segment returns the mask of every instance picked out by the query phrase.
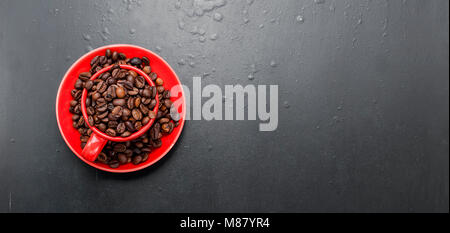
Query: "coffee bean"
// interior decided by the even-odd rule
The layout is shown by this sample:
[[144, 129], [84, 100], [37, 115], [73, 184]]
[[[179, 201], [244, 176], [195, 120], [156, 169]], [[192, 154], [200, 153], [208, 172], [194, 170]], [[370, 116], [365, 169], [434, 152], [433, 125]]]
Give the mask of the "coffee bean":
[[116, 152], [126, 152], [124, 151], [128, 148], [123, 144], [119, 143], [119, 144], [114, 145], [113, 150]]
[[145, 66], [149, 66], [150, 62], [150, 61], [147, 57], [143, 56], [142, 58], [142, 62], [143, 62]]
[[108, 128], [117, 128], [119, 123], [116, 121], [108, 121], [107, 126], [108, 124]]
[[118, 155], [118, 159], [119, 163], [123, 165], [124, 164], [126, 164], [128, 160], [127, 156], [123, 153], [119, 153]]
[[97, 160], [97, 161], [102, 163], [106, 163], [108, 159], [107, 155], [103, 152], [102, 152], [98, 155]]
[[119, 87], [116, 89], [116, 94], [118, 99], [119, 98], [121, 99], [125, 97], [126, 93], [125, 89], [123, 87]]
[[131, 65], [136, 66], [140, 66], [142, 64], [142, 60], [140, 58], [136, 57], [133, 58], [129, 61]]
[[136, 165], [142, 162], [142, 158], [139, 154], [138, 156], [136, 156], [132, 159], [132, 163], [135, 165]]
[[150, 120], [150, 117], [147, 116], [143, 118], [142, 121], [142, 125], [146, 125]]
[[143, 69], [143, 72], [147, 73], [145, 74], [150, 74], [151, 72], [151, 67], [147, 65], [147, 67], [146, 65]]
[[135, 79], [135, 86], [138, 88], [143, 88], [145, 86], [146, 82], [146, 80], [141, 76], [137, 76]]
[[134, 105], [137, 109], [141, 104], [141, 98], [140, 97], [136, 97], [134, 100]]
[[112, 115], [116, 117], [117, 117], [117, 118], [122, 116], [123, 110], [121, 106], [116, 106], [111, 112]]
[[122, 116], [128, 118], [130, 115], [131, 117], [131, 112], [128, 108], [124, 108], [123, 111]]
[[149, 110], [148, 115], [150, 119], [155, 119], [156, 117], [156, 113], [154, 111], [150, 111]]
[[90, 79], [92, 75], [90, 72], [83, 72], [79, 74], [79, 78], [84, 81], [86, 81]]
[[165, 99], [164, 101], [164, 105], [168, 108], [170, 108], [172, 105], [173, 104], [171, 100], [169, 99]]
[[164, 83], [162, 79], [161, 78], [157, 78], [155, 82], [156, 85], [158, 86], [162, 86]]
[[101, 131], [103, 132], [106, 131], [107, 127], [104, 123], [100, 123], [97, 128]]
[[135, 129], [133, 123], [129, 121], [127, 121], [126, 120], [125, 125], [128, 131], [133, 132], [137, 130]]
[[153, 82], [154, 81], [157, 79], [157, 74], [153, 72], [152, 71], [149, 75], [149, 76]]
[[116, 132], [119, 134], [121, 134], [125, 132], [126, 128], [125, 123], [121, 122], [123, 123], [119, 123], [116, 128]]
[[104, 132], [108, 135], [114, 137], [116, 136], [116, 131], [113, 129], [109, 128]]
[[129, 137], [132, 133], [128, 131], [126, 131], [120, 135], [122, 136], [120, 137]]
[[112, 168], [118, 168], [120, 164], [119, 161], [115, 160], [113, 160], [109, 162], [109, 166]]
[[142, 125], [141, 121], [136, 121], [134, 124], [135, 129], [138, 131], [141, 129], [142, 129], [143, 125]]
[[118, 106], [124, 106], [126, 104], [126, 100], [124, 99], [114, 99], [113, 101], [113, 105]]
[[132, 115], [134, 119], [139, 120], [141, 120], [143, 116], [140, 110], [136, 109], [133, 109], [132, 111]]

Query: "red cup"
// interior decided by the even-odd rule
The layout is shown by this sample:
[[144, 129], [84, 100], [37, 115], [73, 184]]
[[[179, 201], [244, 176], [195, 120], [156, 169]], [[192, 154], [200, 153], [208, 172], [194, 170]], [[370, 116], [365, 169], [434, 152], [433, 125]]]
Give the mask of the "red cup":
[[[82, 151], [82, 156], [89, 161], [95, 161], [108, 141], [122, 142], [129, 141], [133, 140], [141, 136], [148, 131], [155, 120], [154, 118], [152, 119], [144, 126], [138, 131], [134, 133], [127, 137], [119, 137], [121, 136], [113, 137], [108, 135], [104, 133], [95, 127], [90, 125], [88, 120], [88, 116], [86, 108], [86, 101], [88, 92], [85, 88], [82, 93], [81, 102], [81, 110], [85, 121], [89, 127], [93, 132], [90, 137]], [[120, 65], [120, 68], [135, 71], [139, 75], [145, 78], [146, 82], [151, 86], [156, 86], [151, 79], [146, 73], [139, 69], [135, 67], [128, 65]], [[94, 80], [104, 73], [110, 70], [114, 65], [112, 65], [102, 69], [93, 75], [90, 80]], [[159, 103], [158, 92], [155, 97], [156, 101], [156, 105], [152, 111], [156, 114], [158, 110]]]
[[[79, 159], [91, 166], [104, 171], [116, 173], [125, 173], [137, 171], [143, 169], [152, 165], [163, 158], [174, 146], [181, 134], [185, 123], [186, 102], [184, 93], [179, 79], [175, 72], [166, 61], [155, 53], [147, 49], [138, 46], [125, 44], [115, 44], [101, 47], [93, 50], [85, 54], [81, 57], [68, 69], [61, 82], [56, 99], [56, 107], [55, 105], [57, 123], [61, 134], [66, 144]], [[158, 148], [151, 148], [151, 152], [147, 161], [135, 165], [130, 163], [122, 165], [117, 168], [111, 168], [108, 164], [93, 162], [88, 160], [82, 156], [82, 151], [80, 138], [80, 134], [77, 129], [72, 126], [72, 115], [69, 110], [70, 106], [69, 102], [73, 99], [71, 92], [77, 79], [79, 74], [90, 69], [90, 62], [95, 56], [104, 55], [107, 49], [120, 53], [124, 53], [128, 58], [137, 57], [145, 57], [149, 58], [152, 71], [164, 80], [164, 88], [172, 91], [170, 100], [174, 103], [180, 115], [179, 125], [173, 129], [172, 133], [165, 135], [161, 138], [162, 146]]]

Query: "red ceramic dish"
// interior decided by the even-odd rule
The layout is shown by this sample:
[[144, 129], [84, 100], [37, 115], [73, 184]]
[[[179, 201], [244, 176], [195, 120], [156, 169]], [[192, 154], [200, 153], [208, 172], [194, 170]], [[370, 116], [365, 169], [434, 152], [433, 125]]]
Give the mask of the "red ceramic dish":
[[[144, 48], [132, 45], [120, 44], [115, 45], [110, 45], [98, 48], [84, 55], [71, 66], [62, 79], [58, 92], [56, 102], [56, 116], [59, 129], [66, 143], [76, 156], [88, 164], [98, 169], [110, 172], [119, 173], [124, 173], [131, 172], [143, 169], [153, 164], [159, 160], [170, 151], [178, 139], [182, 131], [185, 121], [185, 99], [181, 83], [172, 68], [159, 56], [151, 51]], [[82, 151], [79, 132], [72, 126], [72, 115], [69, 111], [69, 103], [72, 99], [71, 92], [77, 79], [79, 74], [90, 69], [90, 63], [91, 59], [98, 55], [104, 55], [107, 49], [123, 53], [129, 58], [146, 56], [150, 61], [150, 66], [155, 73], [164, 80], [164, 87], [172, 91], [171, 99], [178, 107], [178, 111], [180, 115], [179, 125], [173, 129], [172, 133], [162, 137], [162, 146], [152, 150], [147, 161], [136, 165], [129, 163], [114, 169], [105, 164], [92, 162], [85, 159], [81, 154]]]

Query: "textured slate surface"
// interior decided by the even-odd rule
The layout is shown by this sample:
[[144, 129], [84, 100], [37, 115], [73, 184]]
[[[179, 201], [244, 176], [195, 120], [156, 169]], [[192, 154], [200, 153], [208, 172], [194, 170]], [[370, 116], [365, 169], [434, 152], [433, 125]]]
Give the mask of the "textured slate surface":
[[[449, 2], [445, 0], [342, 1], [284, 0], [226, 1], [225, 5], [206, 12], [195, 10], [191, 1], [105, 1], [18, 1], [2, 0], [0, 7], [0, 212], [367, 212], [448, 212], [449, 200]], [[258, 121], [188, 121], [178, 143], [171, 153], [153, 167], [137, 173], [122, 175], [104, 173], [86, 165], [73, 155], [62, 139], [57, 128], [54, 109], [57, 88], [64, 72], [75, 60], [89, 49], [111, 43], [128, 43], [143, 46], [159, 53], [173, 66], [184, 84], [191, 86], [193, 76], [208, 73], [202, 80], [202, 84], [216, 84], [222, 87], [227, 84], [279, 84], [279, 126], [275, 132], [258, 132]], [[247, 76], [254, 73], [254, 81]]]

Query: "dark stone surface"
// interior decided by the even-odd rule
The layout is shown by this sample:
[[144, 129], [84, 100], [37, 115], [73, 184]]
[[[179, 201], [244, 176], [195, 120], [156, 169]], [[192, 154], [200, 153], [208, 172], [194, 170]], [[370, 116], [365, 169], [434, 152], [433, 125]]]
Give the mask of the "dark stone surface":
[[[183, 1], [179, 10], [175, 1], [23, 1], [1, 0], [0, 8], [0, 212], [306, 212], [449, 212], [449, 4], [448, 0], [346, 1], [325, 0], [321, 5], [311, 0], [262, 1], [232, 1], [199, 17], [189, 17], [192, 1]], [[203, 84], [279, 84], [280, 124], [275, 132], [258, 132], [258, 121], [188, 121], [178, 143], [171, 153], [153, 167], [137, 173], [121, 175], [104, 173], [81, 162], [64, 143], [57, 128], [54, 109], [57, 87], [67, 68], [89, 48], [114, 43], [136, 44], [157, 51], [170, 63], [187, 86], [192, 85], [192, 76], [211, 73], [202, 79]], [[195, 26], [206, 30], [204, 44], [190, 32]], [[256, 64], [255, 80], [248, 80], [252, 64]], [[181, 59], [195, 62], [194, 67], [178, 64]], [[219, 22], [214, 20], [214, 13], [222, 13], [223, 19]], [[218, 33], [217, 41], [209, 40], [212, 33]], [[296, 21], [298, 14], [304, 17], [304, 23]], [[272, 60], [278, 63], [276, 67], [269, 66]], [[290, 108], [282, 107], [286, 101]]]

